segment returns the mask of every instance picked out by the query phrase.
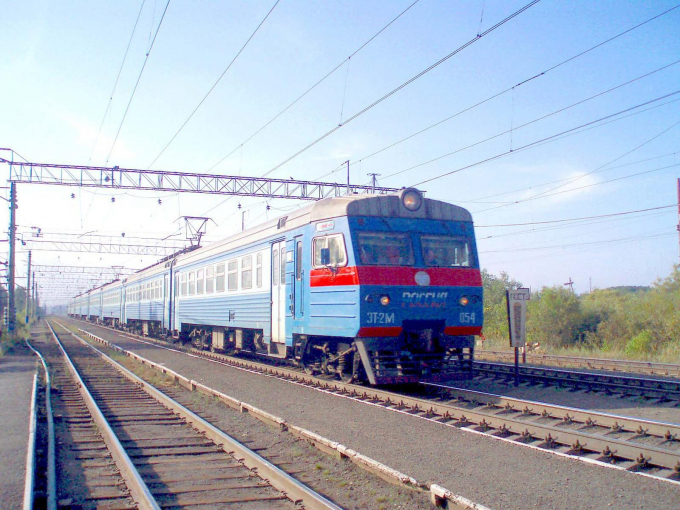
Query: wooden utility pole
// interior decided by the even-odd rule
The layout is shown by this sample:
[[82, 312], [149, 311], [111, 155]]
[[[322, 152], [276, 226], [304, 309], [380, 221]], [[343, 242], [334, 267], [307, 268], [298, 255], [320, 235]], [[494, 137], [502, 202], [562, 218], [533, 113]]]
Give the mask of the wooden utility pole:
[[573, 287], [574, 282], [572, 281], [571, 277], [570, 277], [568, 282], [564, 283], [564, 286], [568, 286], [572, 292], [572, 293], [574, 292]]
[[12, 181], [10, 184], [10, 214], [9, 237], [9, 256], [8, 279], [8, 317], [7, 321], [8, 333], [10, 337], [14, 334], [16, 318], [15, 307], [15, 256], [16, 246], [15, 248], [16, 236], [16, 184]]
[[678, 224], [677, 228], [679, 237], [679, 258], [680, 256], [680, 178], [678, 178], [677, 182], [677, 186], [678, 206]]

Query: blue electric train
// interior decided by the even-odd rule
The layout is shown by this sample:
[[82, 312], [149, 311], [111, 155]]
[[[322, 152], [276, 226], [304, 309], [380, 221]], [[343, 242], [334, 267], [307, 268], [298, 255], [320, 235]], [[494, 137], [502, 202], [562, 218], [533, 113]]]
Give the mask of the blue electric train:
[[483, 321], [482, 284], [471, 214], [463, 208], [425, 197], [412, 187], [393, 195], [353, 195], [322, 200], [211, 245], [173, 255], [146, 269], [80, 295], [69, 303], [69, 315], [152, 336], [168, 337], [220, 352], [247, 351], [270, 357], [284, 358], [314, 373], [337, 374], [341, 379], [379, 384], [407, 383], [427, 379], [470, 377], [476, 335], [480, 335]]

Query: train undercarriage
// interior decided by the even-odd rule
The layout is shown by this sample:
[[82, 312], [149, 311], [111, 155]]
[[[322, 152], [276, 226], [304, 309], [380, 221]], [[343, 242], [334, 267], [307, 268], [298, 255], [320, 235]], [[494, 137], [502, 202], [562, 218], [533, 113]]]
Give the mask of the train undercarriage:
[[148, 321], [130, 320], [124, 324], [115, 319], [94, 321], [142, 336], [148, 336], [191, 345], [198, 349], [227, 354], [247, 354], [276, 359], [302, 368], [310, 375], [334, 376], [346, 382], [367, 383], [374, 385], [415, 383], [420, 381], [469, 380], [472, 376], [475, 336], [447, 336], [440, 331], [444, 328], [427, 328], [406, 330], [398, 337], [352, 338], [294, 335], [292, 349], [278, 343], [265, 343], [263, 331], [258, 329], [234, 328], [184, 324], [180, 332], [171, 332], [163, 328], [160, 321]]

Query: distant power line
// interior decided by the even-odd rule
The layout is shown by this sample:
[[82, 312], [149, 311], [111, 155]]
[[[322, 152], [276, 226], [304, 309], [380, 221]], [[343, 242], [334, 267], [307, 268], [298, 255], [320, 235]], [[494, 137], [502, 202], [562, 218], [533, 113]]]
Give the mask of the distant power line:
[[161, 27], [169, 6], [170, 0], [168, 0], [149, 48], [148, 52], [147, 52], [141, 69], [122, 118], [110, 150], [106, 159], [107, 164], [114, 149], [131, 104], [144, 71], [159, 31]]
[[218, 78], [180, 127], [160, 152], [148, 166], [147, 169], [150, 169], [153, 165], [161, 156], [172, 143], [188, 123], [205, 101], [232, 66], [244, 50], [279, 3], [281, 0], [277, 0], [256, 28]]
[[381, 103], [420, 78], [465, 49], [513, 19], [540, 1], [541, 0], [534, 0], [494, 25], [485, 31], [479, 34], [450, 53], [400, 85], [351, 116], [343, 122], [319, 137], [265, 173], [263, 177], [269, 175], [311, 148], [343, 127]]
[[112, 102], [126, 59], [143, 9], [146, 0], [143, 0], [141, 5], [129, 40], [117, 75], [102, 119], [88, 162], [92, 160], [106, 117], [111, 107]]
[[209, 168], [206, 170], [209, 171], [213, 169], [224, 161], [256, 136], [292, 107], [318, 86], [334, 73], [353, 57], [357, 54], [414, 6], [420, 0], [416, 0], [400, 13], [365, 42], [351, 54], [343, 60], [294, 100], [237, 146]]
[[571, 222], [619, 216], [670, 208], [674, 208], [678, 206], [678, 204], [670, 204], [672, 205], [660, 206], [651, 208], [628, 211], [598, 215], [583, 217], [564, 219], [520, 223], [485, 225], [475, 225], [475, 228], [484, 228], [509, 227], [533, 225], [549, 224], [567, 222]]

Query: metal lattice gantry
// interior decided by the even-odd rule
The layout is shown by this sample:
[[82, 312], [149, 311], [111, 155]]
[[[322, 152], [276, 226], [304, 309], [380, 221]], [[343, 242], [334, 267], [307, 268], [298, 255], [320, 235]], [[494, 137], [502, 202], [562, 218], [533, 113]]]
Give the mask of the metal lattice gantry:
[[159, 244], [144, 243], [136, 244], [124, 244], [118, 241], [70, 241], [39, 239], [27, 239], [25, 242], [30, 250], [35, 251], [59, 251], [129, 255], [140, 255], [163, 256], [171, 255], [186, 248], [182, 245], [159, 243]]
[[74, 274], [90, 274], [115, 277], [113, 276], [131, 274], [137, 271], [136, 269], [114, 266], [103, 267], [89, 266], [50, 265], [40, 264], [36, 264], [33, 266], [35, 273], [51, 273]]
[[25, 183], [120, 189], [199, 193], [208, 194], [311, 200], [342, 196], [348, 194], [384, 194], [396, 192], [398, 188], [389, 188], [370, 185], [345, 184], [289, 179], [280, 179], [193, 173], [174, 171], [161, 171], [134, 169], [36, 163], [11, 161], [0, 157], [0, 163], [7, 163], [10, 168], [10, 181], [17, 183]]

